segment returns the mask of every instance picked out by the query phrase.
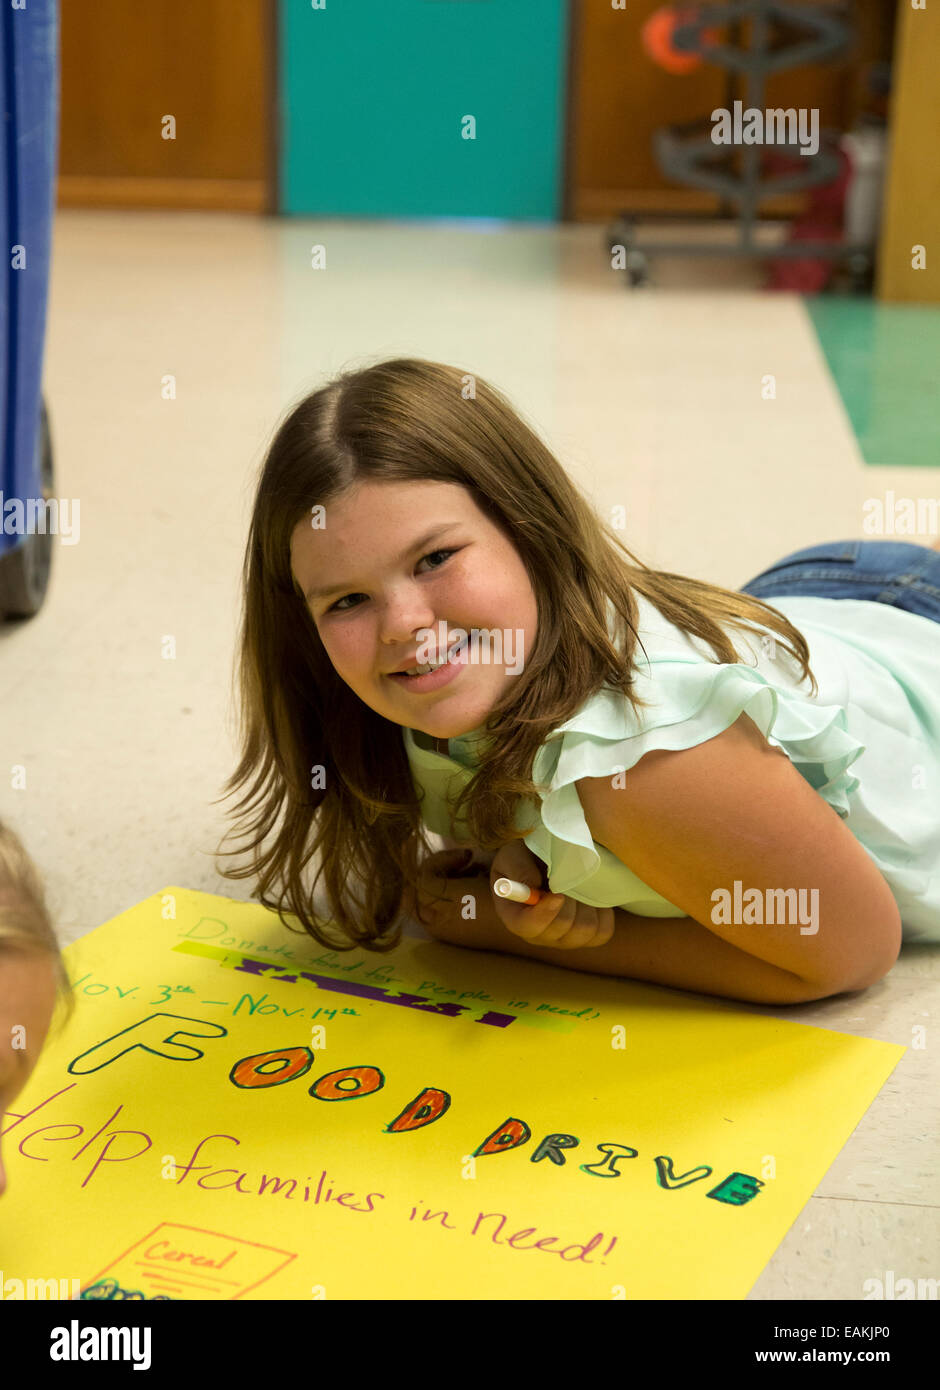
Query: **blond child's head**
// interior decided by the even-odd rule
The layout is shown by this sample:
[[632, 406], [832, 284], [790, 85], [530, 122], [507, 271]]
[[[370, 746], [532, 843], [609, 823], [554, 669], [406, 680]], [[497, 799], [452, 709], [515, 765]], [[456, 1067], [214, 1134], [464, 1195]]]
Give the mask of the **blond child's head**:
[[[0, 821], [0, 1115], [7, 1110], [26, 1083], [38, 1059], [52, 1019], [57, 997], [62, 999], [65, 1015], [71, 1014], [74, 1004], [69, 981], [37, 871], [16, 834]], [[6, 1175], [0, 1157], [0, 1196], [6, 1190]]]

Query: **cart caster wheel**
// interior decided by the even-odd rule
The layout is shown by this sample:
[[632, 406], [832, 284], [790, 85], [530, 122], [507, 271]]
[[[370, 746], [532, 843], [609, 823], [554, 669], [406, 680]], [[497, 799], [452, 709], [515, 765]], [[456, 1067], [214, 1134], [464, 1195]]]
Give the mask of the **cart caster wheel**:
[[622, 221], [611, 225], [607, 229], [604, 240], [605, 247], [608, 255], [612, 257], [619, 247], [629, 256], [634, 236], [634, 227]]
[[859, 295], [870, 293], [872, 288], [874, 275], [874, 266], [871, 258], [864, 254], [858, 254], [849, 257], [846, 262], [846, 269], [850, 286], [852, 292]]
[[625, 267], [628, 283], [631, 288], [640, 288], [649, 285], [649, 266], [644, 253], [633, 251], [627, 254]]
[[[16, 547], [0, 556], [0, 622], [10, 619], [29, 618], [38, 613], [43, 604], [48, 586], [52, 559], [53, 535], [47, 531], [33, 531]], [[37, 432], [35, 476], [38, 480], [43, 498], [48, 499], [54, 495], [54, 471], [52, 443], [45, 400], [41, 397], [39, 427]]]

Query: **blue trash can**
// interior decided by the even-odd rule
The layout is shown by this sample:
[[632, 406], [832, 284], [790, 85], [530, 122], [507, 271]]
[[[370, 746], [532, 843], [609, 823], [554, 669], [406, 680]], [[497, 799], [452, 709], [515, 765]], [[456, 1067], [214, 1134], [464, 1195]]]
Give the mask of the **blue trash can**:
[[14, 9], [8, 0], [0, 0], [1, 82], [5, 121], [0, 150], [0, 248], [7, 261], [0, 288], [0, 620], [30, 617], [42, 606], [48, 584], [54, 540], [43, 499], [54, 496], [52, 445], [42, 386], [42, 375], [58, 148], [58, 0], [28, 0], [26, 7]]

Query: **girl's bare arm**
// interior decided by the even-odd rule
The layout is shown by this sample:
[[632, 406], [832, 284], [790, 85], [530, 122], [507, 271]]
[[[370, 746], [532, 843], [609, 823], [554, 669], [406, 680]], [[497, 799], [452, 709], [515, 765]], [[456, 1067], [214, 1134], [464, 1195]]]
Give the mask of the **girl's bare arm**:
[[[530, 944], [508, 930], [498, 918], [487, 878], [478, 876], [440, 879], [429, 885], [421, 920], [433, 937], [458, 946], [520, 956], [568, 969], [615, 976], [721, 997], [768, 1004], [802, 1003], [837, 993], [841, 990], [811, 983], [790, 972], [745, 952], [709, 932], [692, 918], [649, 918], [614, 908], [614, 934], [604, 945], [563, 950]], [[541, 863], [519, 842], [513, 842], [513, 852], [531, 857], [534, 866]], [[464, 917], [467, 899], [475, 899], [476, 913]]]
[[[748, 716], [714, 738], [687, 750], [650, 752], [613, 784], [609, 778], [582, 779], [577, 786], [592, 837], [623, 861], [648, 885], [688, 915], [682, 919], [632, 919], [621, 936], [634, 938], [622, 953], [642, 970], [657, 972], [662, 983], [677, 983], [697, 968], [718, 983], [725, 967], [741, 981], [750, 972], [756, 985], [790, 977], [813, 998], [867, 987], [883, 977], [897, 959], [901, 943], [901, 916], [889, 887], [875, 864], [833, 809], [798, 773], [782, 750], [771, 747]], [[735, 921], [723, 920], [717, 889], [734, 899], [738, 883], [738, 902], [757, 889], [748, 910], [734, 908]], [[764, 910], [761, 921], [753, 905], [774, 902], [776, 921]], [[812, 909], [812, 921], [792, 913], [793, 907]], [[688, 952], [686, 964], [673, 953]]]

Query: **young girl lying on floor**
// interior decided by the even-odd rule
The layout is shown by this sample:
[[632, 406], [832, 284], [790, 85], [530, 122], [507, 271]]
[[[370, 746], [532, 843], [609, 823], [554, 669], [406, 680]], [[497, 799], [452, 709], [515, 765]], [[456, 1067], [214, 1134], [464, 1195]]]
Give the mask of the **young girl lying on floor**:
[[[800, 1002], [873, 985], [893, 966], [903, 939], [940, 940], [940, 554], [918, 545], [853, 540], [812, 547], [778, 562], [739, 592], [647, 567], [608, 532], [548, 449], [494, 388], [447, 365], [405, 358], [346, 373], [299, 402], [277, 430], [262, 470], [247, 544], [241, 666], [245, 750], [229, 789], [252, 779], [251, 864], [225, 876], [258, 878], [260, 900], [332, 948], [392, 949], [403, 913], [415, 913], [434, 935], [449, 942], [731, 998], [773, 1003]], [[551, 891], [532, 907], [495, 898], [490, 885], [500, 876]], [[322, 873], [339, 936], [329, 936], [313, 912], [313, 895]], [[452, 848], [418, 863], [428, 831], [445, 836]], [[482, 875], [461, 867], [456, 846], [466, 846]], [[323, 858], [312, 889], [304, 871], [317, 852]]]

